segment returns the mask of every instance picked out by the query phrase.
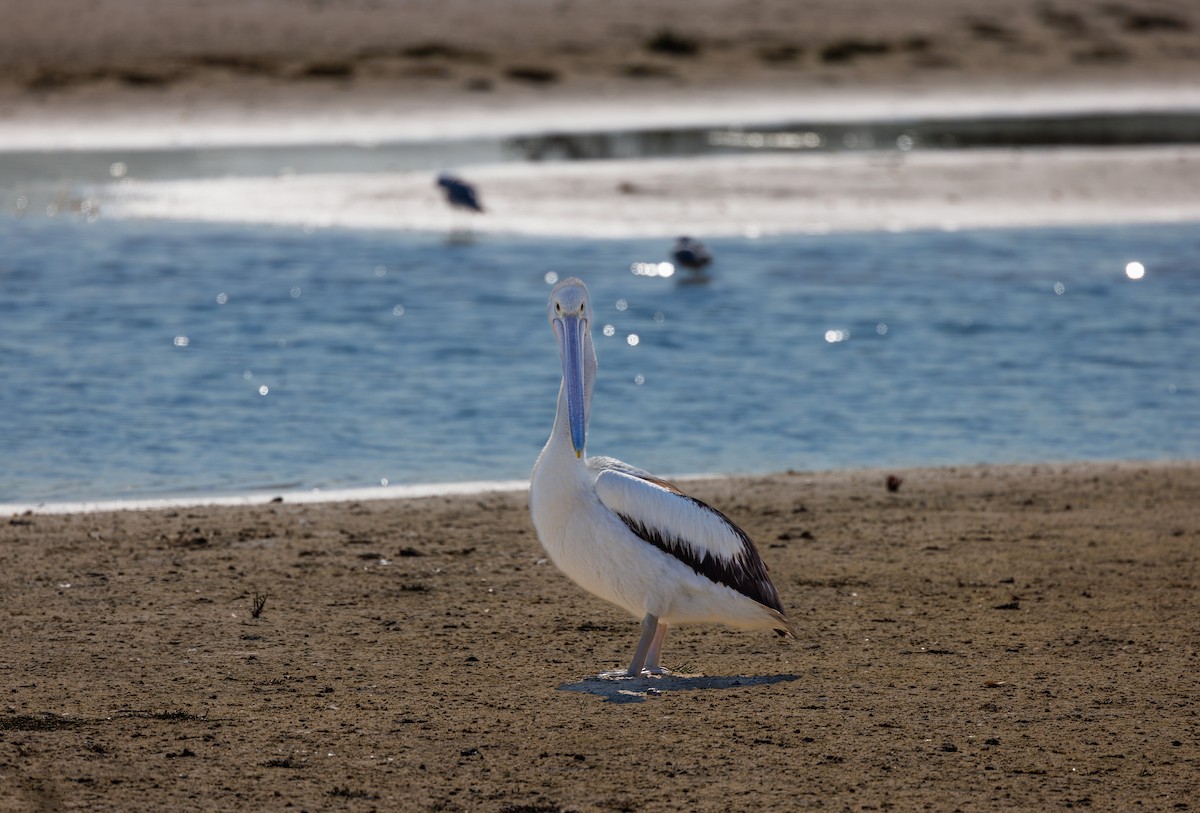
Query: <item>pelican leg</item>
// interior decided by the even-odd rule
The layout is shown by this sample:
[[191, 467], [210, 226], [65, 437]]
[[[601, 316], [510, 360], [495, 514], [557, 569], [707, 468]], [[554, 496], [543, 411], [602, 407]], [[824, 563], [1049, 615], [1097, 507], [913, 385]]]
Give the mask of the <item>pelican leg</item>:
[[642, 634], [634, 653], [633, 659], [626, 674], [631, 677], [636, 677], [640, 676], [657, 634], [658, 624], [658, 617], [648, 613], [644, 618], [642, 624]]
[[650, 645], [647, 655], [644, 667], [644, 671], [650, 674], [670, 674], [670, 670], [660, 665], [660, 657], [664, 639], [668, 628], [666, 624], [658, 623], [656, 629], [655, 634]]

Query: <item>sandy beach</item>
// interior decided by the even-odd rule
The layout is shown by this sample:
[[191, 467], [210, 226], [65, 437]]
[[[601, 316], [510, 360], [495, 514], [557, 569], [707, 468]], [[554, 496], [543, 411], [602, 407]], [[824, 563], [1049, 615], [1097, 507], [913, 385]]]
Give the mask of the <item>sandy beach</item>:
[[[688, 490], [725, 511], [757, 540], [799, 635], [794, 642], [713, 628], [684, 628], [669, 635], [663, 659], [682, 676], [615, 683], [587, 679], [624, 663], [636, 638], [637, 621], [578, 590], [546, 562], [529, 522], [525, 492], [386, 501], [16, 516], [0, 521], [0, 589], [10, 621], [0, 662], [6, 690], [0, 721], [0, 810], [231, 809], [541, 811], [1004, 809], [1181, 810], [1194, 805], [1200, 756], [1196, 664], [1200, 465], [1130, 463], [785, 474], [687, 483]], [[898, 492], [883, 487], [887, 473], [903, 478]]]

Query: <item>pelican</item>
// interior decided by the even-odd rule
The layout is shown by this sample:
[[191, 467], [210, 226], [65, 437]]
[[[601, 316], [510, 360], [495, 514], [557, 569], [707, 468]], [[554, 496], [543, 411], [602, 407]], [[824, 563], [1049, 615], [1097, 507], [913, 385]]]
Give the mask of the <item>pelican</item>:
[[749, 536], [720, 512], [645, 471], [609, 457], [589, 457], [586, 453], [586, 436], [597, 363], [590, 332], [592, 312], [587, 286], [575, 277], [560, 281], [552, 290], [546, 312], [558, 342], [563, 374], [553, 429], [533, 468], [529, 506], [538, 536], [554, 564], [582, 588], [630, 612], [642, 622], [642, 633], [627, 671], [601, 673], [606, 679], [670, 673], [659, 664], [664, 638], [669, 626], [691, 623], [718, 623], [745, 630], [773, 630], [781, 636], [795, 637], [765, 566]]
[[452, 207], [464, 209], [473, 212], [483, 213], [484, 209], [480, 201], [475, 187], [468, 183], [446, 172], [442, 172], [438, 176], [436, 182], [443, 190], [447, 201]]

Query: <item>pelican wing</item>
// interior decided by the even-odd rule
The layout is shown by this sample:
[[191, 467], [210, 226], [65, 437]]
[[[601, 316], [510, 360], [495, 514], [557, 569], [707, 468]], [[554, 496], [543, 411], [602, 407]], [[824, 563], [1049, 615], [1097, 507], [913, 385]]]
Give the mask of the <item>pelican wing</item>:
[[728, 587], [782, 615], [783, 611], [778, 595], [768, 575], [766, 566], [748, 535], [723, 514], [700, 500], [687, 496], [673, 485], [632, 467], [621, 464], [602, 468], [596, 480], [596, 492], [603, 505], [618, 515], [634, 534], [692, 568], [697, 574]]

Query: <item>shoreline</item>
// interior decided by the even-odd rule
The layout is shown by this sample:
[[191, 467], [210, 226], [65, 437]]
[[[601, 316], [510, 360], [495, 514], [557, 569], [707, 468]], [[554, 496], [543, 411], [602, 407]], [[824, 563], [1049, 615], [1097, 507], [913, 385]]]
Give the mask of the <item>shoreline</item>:
[[[477, 497], [491, 494], [510, 495], [527, 493], [529, 486], [528, 480], [503, 480], [499, 481], [473, 481], [331, 489], [313, 489], [308, 491], [264, 490], [233, 494], [188, 495], [68, 501], [36, 501], [0, 503], [0, 517], [86, 515], [120, 512], [163, 512], [186, 508], [212, 509], [262, 507], [274, 505], [319, 505], [334, 506], [360, 502], [407, 501], [435, 498]], [[1081, 460], [1004, 463], [986, 463], [850, 468], [809, 471], [793, 470], [753, 474], [707, 473], [669, 475], [665, 478], [681, 486], [785, 477], [793, 477], [837, 483], [883, 481], [891, 474], [902, 473], [907, 476], [942, 477], [953, 475], [970, 477], [999, 476], [1044, 471], [1075, 474], [1093, 469], [1106, 472], [1139, 469], [1184, 469], [1200, 465], [1200, 461], [1182, 460]]]

